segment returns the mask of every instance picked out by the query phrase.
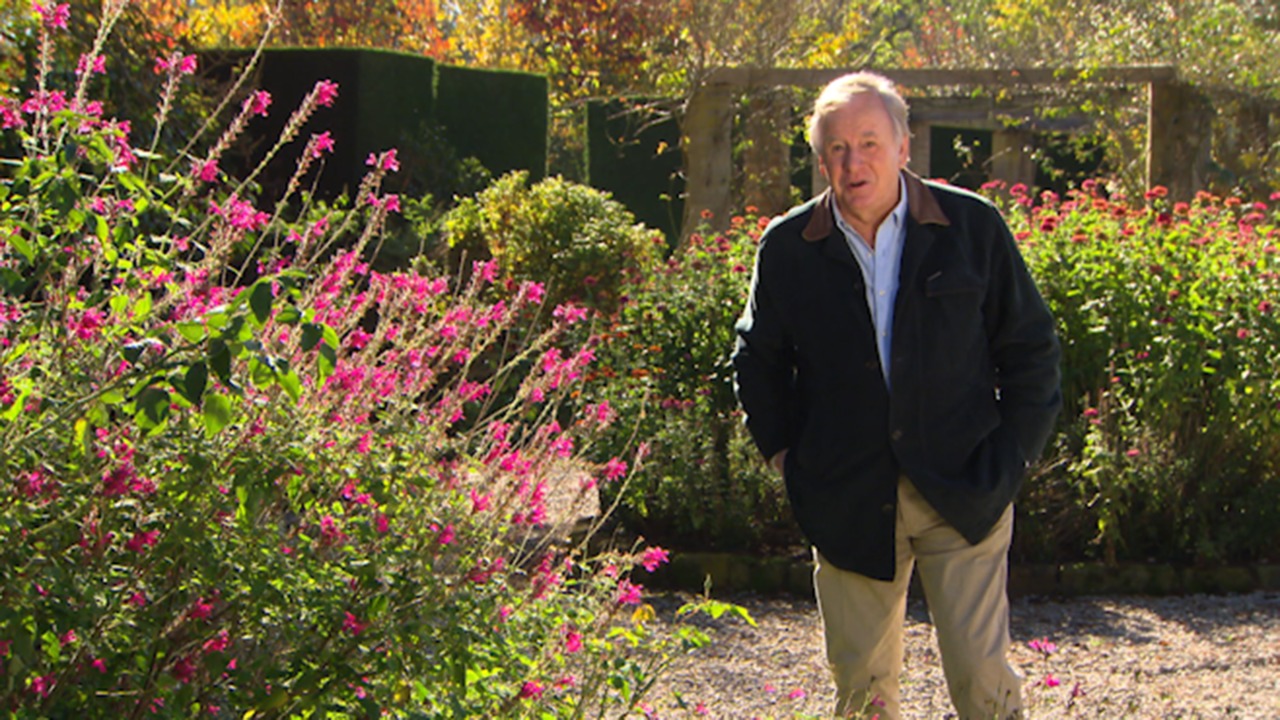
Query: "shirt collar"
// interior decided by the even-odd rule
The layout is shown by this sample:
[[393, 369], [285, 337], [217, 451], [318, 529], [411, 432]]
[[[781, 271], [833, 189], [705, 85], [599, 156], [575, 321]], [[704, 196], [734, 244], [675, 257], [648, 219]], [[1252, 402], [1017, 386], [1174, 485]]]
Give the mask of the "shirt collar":
[[[906, 188], [905, 195], [909, 198], [907, 210], [911, 217], [921, 224], [951, 225], [926, 183], [909, 170], [905, 170], [900, 174]], [[818, 199], [810, 219], [802, 233], [804, 239], [811, 242], [817, 242], [826, 238], [835, 227], [834, 212], [834, 197], [829, 187]]]
[[[882, 224], [888, 224], [895, 237], [899, 236], [904, 228], [905, 220], [909, 205], [906, 181], [904, 175], [900, 174], [899, 179], [900, 190], [898, 202]], [[833, 201], [831, 208], [836, 224], [846, 236], [852, 238], [861, 236], [845, 219]], [[881, 229], [877, 227], [877, 236]]]

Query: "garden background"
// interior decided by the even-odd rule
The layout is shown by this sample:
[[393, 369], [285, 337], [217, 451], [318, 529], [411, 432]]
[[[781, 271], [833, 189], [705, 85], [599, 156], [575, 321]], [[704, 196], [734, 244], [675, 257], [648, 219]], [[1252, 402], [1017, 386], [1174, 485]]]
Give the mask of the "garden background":
[[[1044, 152], [1043, 187], [1005, 184], [971, 163], [957, 176], [1001, 206], [1060, 326], [1066, 403], [1055, 442], [1029, 476], [1020, 504], [1014, 564], [1097, 562], [1166, 568], [1270, 567], [1280, 536], [1280, 405], [1276, 186], [1270, 136], [1276, 91], [1263, 70], [1280, 19], [1262, 3], [1119, 4], [1102, 22], [1088, 3], [971, 3], [943, 9], [928, 2], [827, 6], [820, 3], [524, 3], [438, 8], [432, 4], [282, 4], [268, 17], [252, 5], [4, 4], [3, 184], [0, 188], [0, 573], [0, 706], [14, 717], [192, 715], [363, 717], [387, 708], [419, 717], [639, 715], [647, 690], [673, 657], [707, 642], [695, 622], [656, 634], [642, 588], [674, 556], [708, 550], [792, 559], [798, 543], [781, 488], [752, 450], [733, 399], [728, 355], [758, 236], [772, 211], [749, 205], [754, 177], [739, 177], [740, 211], [681, 227], [654, 229], [590, 181], [593, 155], [616, 151], [599, 130], [639, 120], [622, 154], [651, 158], [668, 179], [680, 136], [648, 135], [654, 115], [610, 113], [620, 106], [673, 115], [709, 69], [723, 65], [1013, 66], [1049, 57], [1077, 63], [1168, 62], [1214, 102], [1214, 177], [1186, 199], [1135, 184], [1134, 93], [1087, 93], [1066, 82], [1044, 111], [1095, 118], [1065, 140], [1094, 166], [1075, 176]], [[273, 44], [396, 48], [449, 61], [424, 65], [384, 53], [225, 50], [259, 41]], [[506, 133], [478, 120], [532, 108], [547, 121]], [[709, 596], [680, 611], [743, 614]], [[790, 190], [806, 194], [805, 158], [797, 156]], [[537, 71], [487, 74], [463, 64]], [[742, 141], [738, 167], [750, 168], [751, 142]], [[1178, 587], [1156, 572], [1149, 591]], [[415, 71], [429, 92], [406, 92]], [[954, 157], [976, 157], [961, 138]], [[499, 112], [494, 97], [520, 100]]]

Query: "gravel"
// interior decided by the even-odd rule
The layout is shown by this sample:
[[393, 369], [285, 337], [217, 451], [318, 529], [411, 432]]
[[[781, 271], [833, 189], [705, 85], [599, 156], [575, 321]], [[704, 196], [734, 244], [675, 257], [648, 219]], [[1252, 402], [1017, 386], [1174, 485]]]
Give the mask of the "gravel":
[[[1021, 598], [1011, 604], [1012, 660], [1026, 677], [1024, 692], [1028, 718], [1244, 718], [1267, 720], [1280, 719], [1280, 592], [1257, 592], [1232, 596]], [[712, 644], [676, 661], [648, 697], [656, 717], [702, 717], [727, 719], [828, 717], [833, 690], [821, 652], [821, 626], [813, 600], [739, 595], [719, 598], [746, 607], [758, 625], [754, 627], [728, 616], [698, 621], [711, 634]], [[902, 680], [904, 718], [952, 718], [952, 713], [924, 601], [912, 599], [907, 610], [905, 671]], [[675, 607], [689, 597], [672, 594], [655, 600], [661, 618], [671, 618]], [[1048, 640], [1053, 651], [1045, 654], [1028, 645], [1032, 640]], [[686, 709], [678, 708], [677, 695], [685, 700]]]

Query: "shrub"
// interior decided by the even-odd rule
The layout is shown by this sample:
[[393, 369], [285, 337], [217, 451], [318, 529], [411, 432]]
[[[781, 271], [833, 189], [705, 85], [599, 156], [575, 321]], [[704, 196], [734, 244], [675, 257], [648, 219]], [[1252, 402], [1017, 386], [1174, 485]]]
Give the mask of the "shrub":
[[626, 451], [638, 442], [644, 442], [649, 459], [625, 487], [610, 486], [603, 489], [606, 502], [619, 501], [619, 517], [627, 527], [654, 542], [691, 550], [758, 551], [792, 545], [801, 541], [790, 520], [781, 481], [766, 468], [747, 433], [733, 392], [730, 356], [734, 343], [734, 322], [744, 306], [758, 235], [767, 218], [735, 217], [729, 231], [709, 235], [705, 227], [675, 251], [660, 271], [625, 282], [620, 309], [601, 335], [600, 365], [591, 394], [612, 404], [627, 421], [612, 425], [598, 445], [604, 456]]
[[[189, 157], [167, 157], [135, 148], [127, 127], [102, 117], [87, 99], [93, 74], [85, 73], [70, 95], [53, 89], [43, 74], [31, 97], [0, 99], [4, 127], [24, 153], [5, 160], [0, 193], [0, 689], [0, 706], [14, 717], [375, 716], [388, 712], [435, 717], [569, 717], [633, 709], [673, 652], [704, 642], [690, 627], [662, 637], [651, 630], [633, 564], [652, 569], [666, 558], [660, 548], [591, 549], [565, 529], [597, 481], [623, 482], [627, 460], [585, 463], [579, 452], [610, 416], [573, 414], [559, 404], [590, 363], [590, 352], [564, 342], [572, 312], [543, 332], [513, 332], [535, 315], [545, 290], [529, 281], [495, 302], [484, 291], [498, 270], [484, 262], [463, 287], [436, 275], [371, 271], [365, 253], [400, 200], [380, 187], [396, 166], [394, 149], [377, 155], [341, 225], [304, 203], [297, 216], [285, 217], [286, 202], [329, 145], [327, 132], [306, 141], [287, 198], [271, 212], [254, 208], [246, 180], [225, 177], [217, 166], [222, 152], [271, 99], [252, 92], [224, 135]], [[287, 149], [315, 112], [335, 101], [338, 87], [322, 79], [293, 114], [269, 156]], [[160, 62], [167, 73], [156, 128], [193, 59], [176, 55]], [[38, 6], [44, 44], [65, 22], [66, 6]], [[554, 517], [549, 502], [558, 488], [566, 507]], [[476, 357], [500, 358], [479, 372]]]
[[517, 171], [506, 174], [472, 198], [463, 199], [442, 221], [447, 242], [458, 254], [483, 259], [492, 257], [517, 280], [537, 280], [546, 283], [549, 304], [571, 301], [587, 303], [607, 314], [616, 307], [620, 282], [629, 275], [650, 271], [664, 242], [661, 234], [636, 223], [629, 210], [600, 191], [553, 176], [529, 186], [527, 172]]
[[1200, 193], [1192, 203], [1168, 203], [1164, 188], [1153, 188], [1140, 203], [1107, 194], [1099, 183], [1089, 182], [1061, 198], [1048, 192], [1035, 203], [1020, 185], [1001, 197], [1028, 262], [1056, 318], [1064, 347], [1064, 410], [1057, 444], [1028, 490], [1023, 538], [1026, 553], [1037, 559], [1094, 555], [1111, 561], [1156, 559], [1181, 562], [1250, 562], [1272, 558], [1280, 537], [1280, 408], [1276, 370], [1280, 363], [1280, 324], [1273, 306], [1280, 292], [1276, 258], [1279, 215], [1273, 207]]

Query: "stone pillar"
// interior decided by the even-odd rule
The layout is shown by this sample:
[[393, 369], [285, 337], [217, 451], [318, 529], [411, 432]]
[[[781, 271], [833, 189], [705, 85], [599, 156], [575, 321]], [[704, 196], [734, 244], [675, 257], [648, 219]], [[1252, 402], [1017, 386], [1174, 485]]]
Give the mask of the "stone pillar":
[[791, 108], [788, 94], [778, 89], [754, 90], [748, 101], [748, 113], [745, 119], [746, 146], [744, 154], [744, 201], [746, 206], [754, 206], [762, 216], [772, 216], [786, 211], [790, 205], [790, 146], [787, 141], [791, 120]]
[[1195, 193], [1205, 187], [1210, 156], [1212, 135], [1212, 111], [1207, 98], [1185, 83], [1173, 82], [1152, 82], [1150, 87], [1147, 148], [1147, 181], [1149, 186], [1161, 185], [1168, 188], [1170, 200], [1185, 201], [1192, 199]]
[[911, 118], [909, 122], [909, 128], [911, 135], [909, 151], [910, 156], [908, 166], [911, 171], [923, 178], [930, 178], [931, 125], [928, 121]]
[[686, 238], [701, 223], [703, 210], [712, 213], [711, 224], [715, 229], [728, 228], [731, 209], [733, 95], [729, 83], [709, 82], [697, 88], [688, 102], [683, 119], [681, 130], [686, 172], [686, 193], [681, 235]]
[[1005, 181], [1010, 186], [1021, 182], [1030, 188], [1035, 184], [1036, 168], [1030, 151], [1034, 140], [1031, 133], [1015, 129], [993, 131], [993, 144], [991, 178]]

